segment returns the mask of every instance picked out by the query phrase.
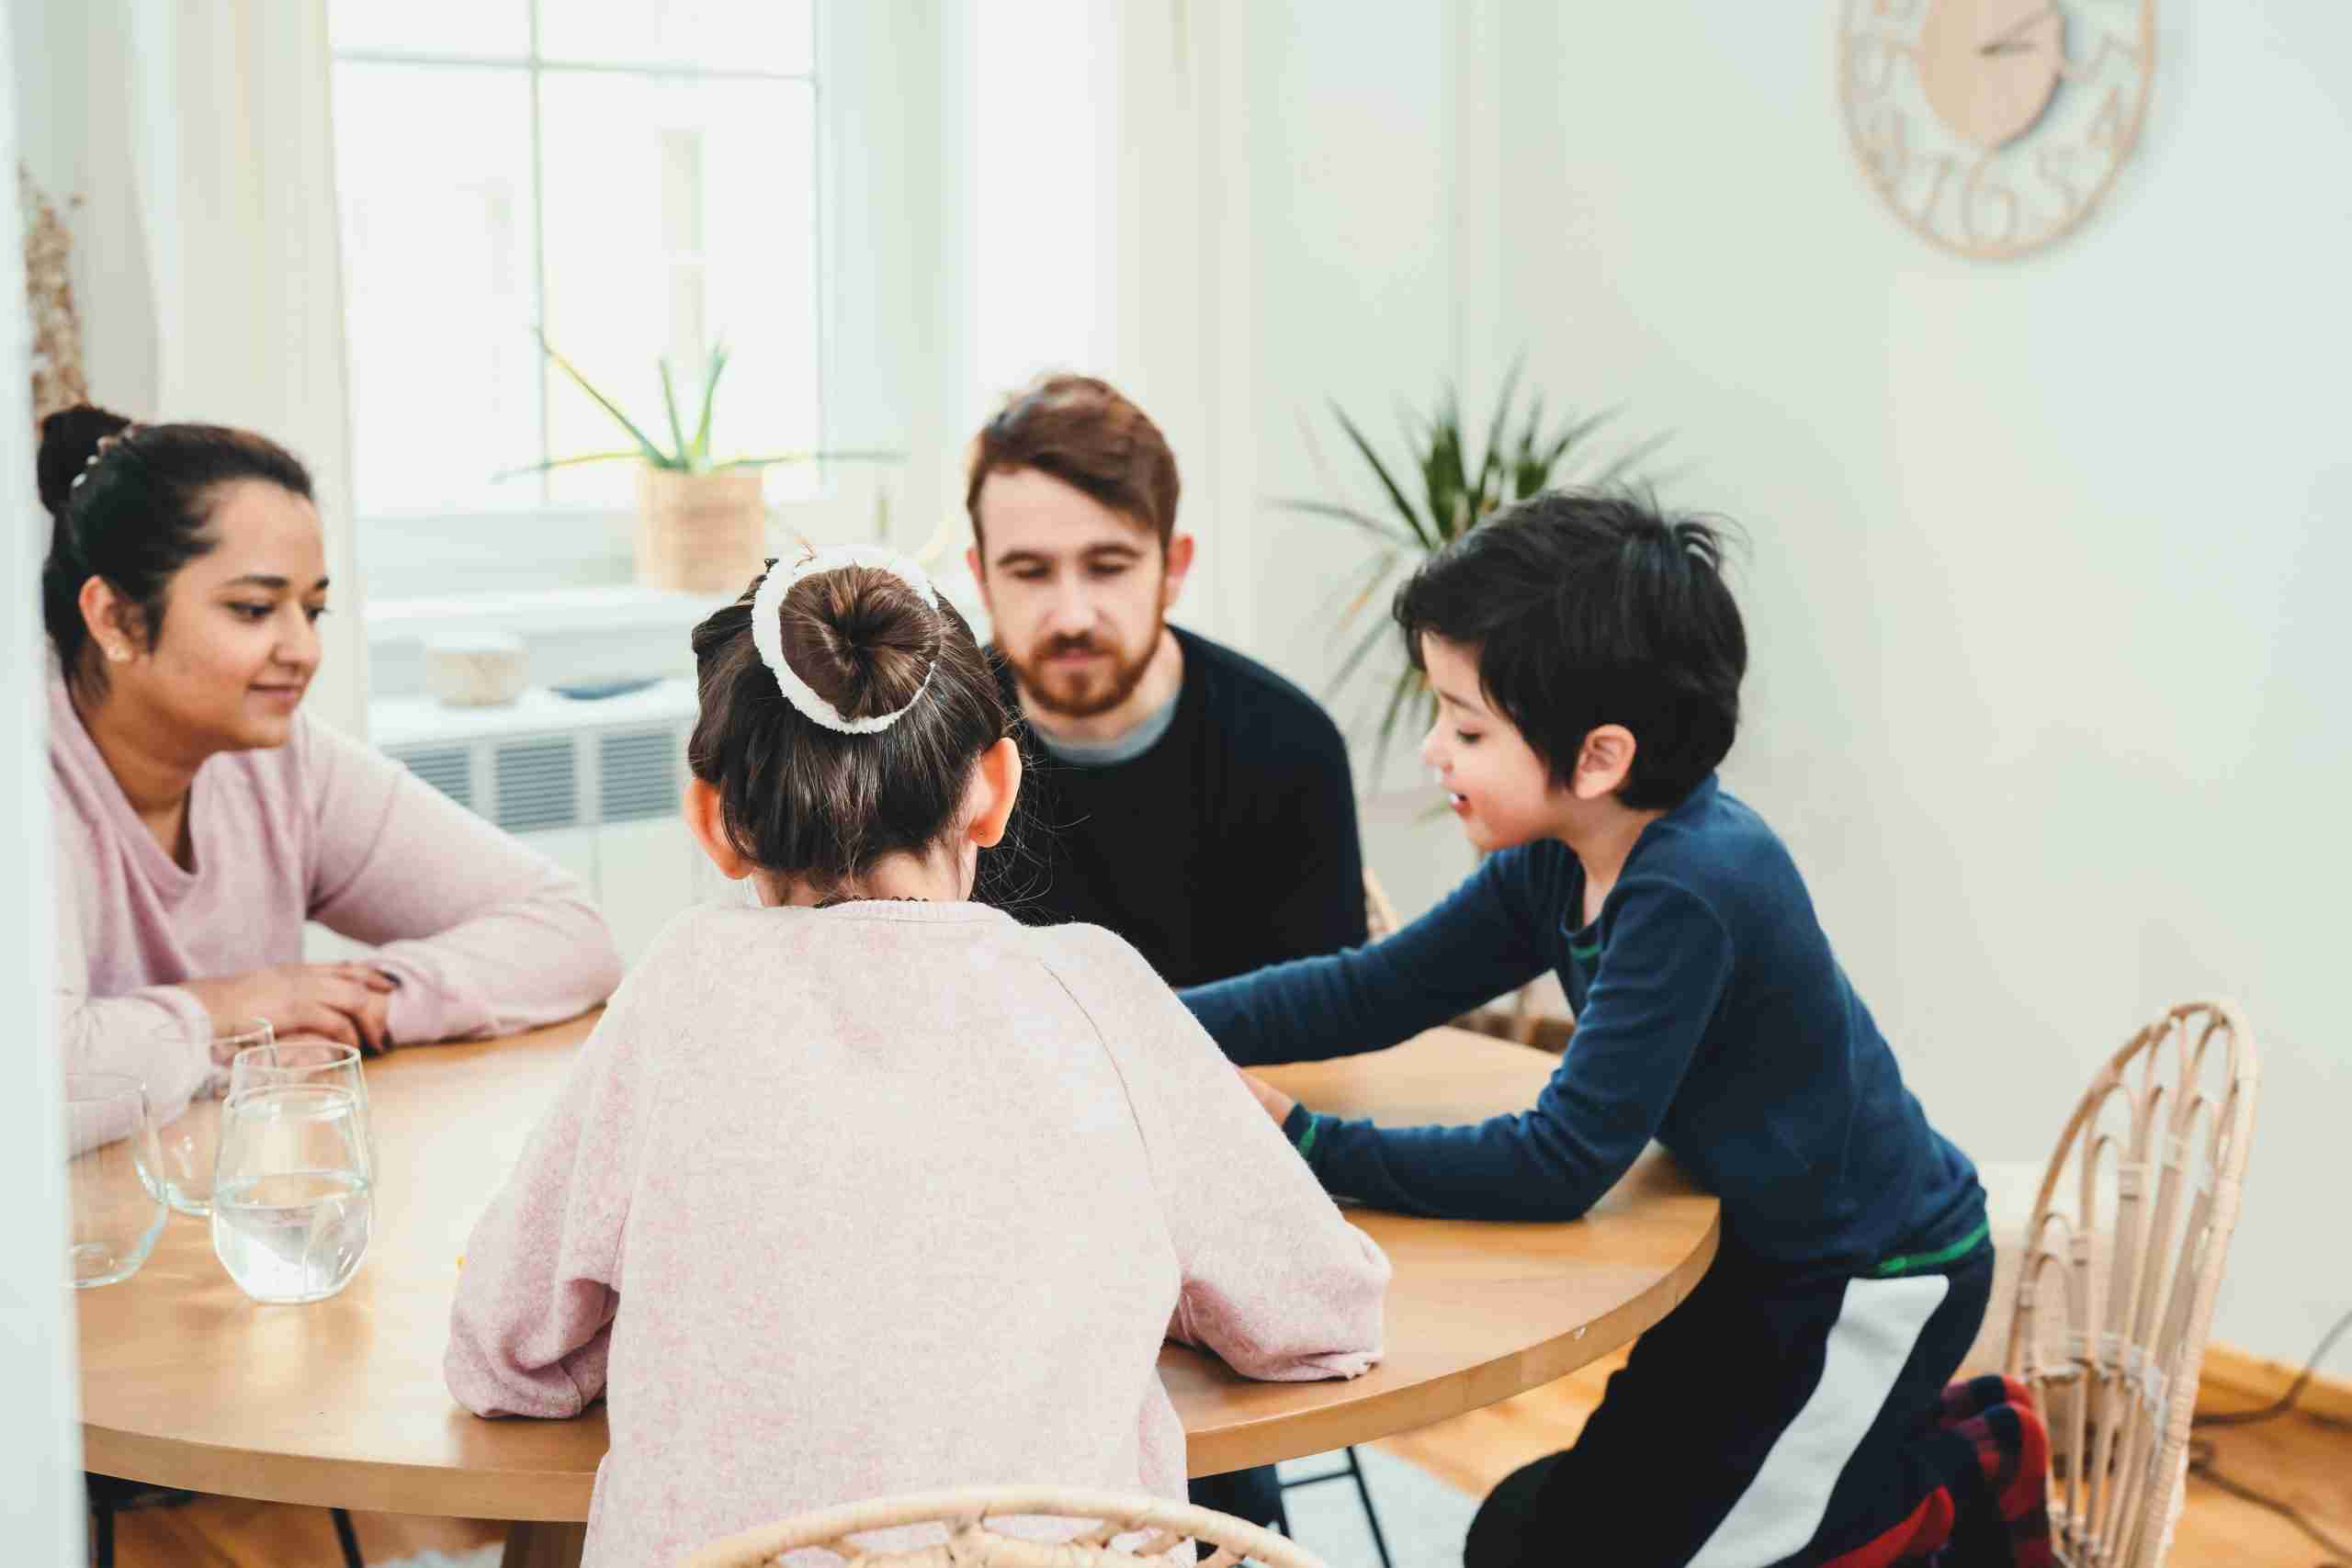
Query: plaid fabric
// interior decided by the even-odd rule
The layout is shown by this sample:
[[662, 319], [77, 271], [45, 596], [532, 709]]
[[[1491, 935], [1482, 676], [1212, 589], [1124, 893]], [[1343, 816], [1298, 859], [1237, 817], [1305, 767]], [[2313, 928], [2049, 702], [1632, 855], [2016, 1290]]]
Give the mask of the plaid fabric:
[[1943, 1479], [1903, 1522], [1867, 1543], [1826, 1562], [1823, 1568], [1891, 1568], [1906, 1562], [1938, 1568], [2052, 1568], [2054, 1562], [2046, 1506], [2048, 1445], [2045, 1428], [2024, 1385], [2000, 1376], [1987, 1376], [1948, 1385], [1929, 1462]]

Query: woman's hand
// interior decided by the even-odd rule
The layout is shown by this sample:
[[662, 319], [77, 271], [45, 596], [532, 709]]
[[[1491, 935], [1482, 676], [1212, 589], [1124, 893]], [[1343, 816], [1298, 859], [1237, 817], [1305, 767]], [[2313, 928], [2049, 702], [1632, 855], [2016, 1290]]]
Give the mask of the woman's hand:
[[1278, 1129], [1283, 1125], [1296, 1103], [1292, 1098], [1251, 1073], [1237, 1067], [1236, 1071], [1259, 1104], [1269, 1115]]
[[399, 987], [390, 977], [360, 963], [285, 964], [236, 976], [186, 982], [184, 987], [196, 996], [219, 1030], [254, 1017], [268, 1020], [277, 1036], [315, 1035], [378, 1053], [390, 1046], [388, 1030], [389, 998]]

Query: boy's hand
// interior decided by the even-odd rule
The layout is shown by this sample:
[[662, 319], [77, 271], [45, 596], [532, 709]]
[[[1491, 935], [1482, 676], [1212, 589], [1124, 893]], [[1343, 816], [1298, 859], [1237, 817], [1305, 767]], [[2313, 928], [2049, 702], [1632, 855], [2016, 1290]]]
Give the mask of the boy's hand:
[[1237, 1067], [1236, 1071], [1260, 1105], [1269, 1115], [1278, 1129], [1283, 1126], [1296, 1103], [1293, 1099], [1250, 1072]]

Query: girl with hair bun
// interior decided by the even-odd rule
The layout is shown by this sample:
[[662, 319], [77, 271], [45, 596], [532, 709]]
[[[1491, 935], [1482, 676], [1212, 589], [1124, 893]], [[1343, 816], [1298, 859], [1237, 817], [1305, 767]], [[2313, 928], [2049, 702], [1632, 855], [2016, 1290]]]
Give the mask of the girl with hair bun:
[[[315, 623], [327, 612], [329, 583], [309, 472], [290, 452], [256, 434], [200, 423], [142, 425], [85, 405], [43, 421], [37, 477], [52, 527], [42, 579], [42, 616], [53, 656], [47, 721], [60, 883], [59, 1018], [69, 1067], [137, 1075], [162, 1114], [171, 1114], [205, 1083], [214, 1066], [198, 1045], [214, 1025], [266, 1017], [280, 1034], [322, 1035], [370, 1048], [512, 1031], [582, 1012], [611, 991], [620, 966], [609, 932], [574, 878], [370, 749], [306, 719], [299, 706], [322, 656]], [[374, 948], [362, 964], [302, 963], [302, 926], [311, 919]]]
[[776, 567], [695, 631], [702, 711], [690, 745], [689, 828], [721, 873], [751, 884], [759, 907], [693, 908], [671, 923], [598, 1021], [560, 1098], [468, 1244], [445, 1366], [452, 1393], [476, 1413], [571, 1417], [610, 1390], [611, 1448], [599, 1472], [583, 1564], [657, 1562], [757, 1522], [865, 1495], [1042, 1479], [1185, 1499], [1185, 1437], [1155, 1368], [1164, 1337], [1204, 1346], [1251, 1378], [1353, 1377], [1378, 1359], [1387, 1260], [1324, 1196], [1209, 1039], [1133, 948], [1099, 927], [1030, 928], [969, 897], [980, 855], [1001, 844], [1022, 783], [1012, 716], [969, 627], [915, 564], [883, 549], [842, 549]]

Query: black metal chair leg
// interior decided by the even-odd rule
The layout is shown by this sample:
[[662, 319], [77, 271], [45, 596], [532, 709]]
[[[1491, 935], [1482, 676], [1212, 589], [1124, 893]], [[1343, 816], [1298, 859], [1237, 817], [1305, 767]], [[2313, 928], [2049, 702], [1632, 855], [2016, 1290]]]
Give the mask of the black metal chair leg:
[[115, 1559], [114, 1538], [114, 1510], [110, 1502], [93, 1496], [90, 1506], [91, 1539], [91, 1559], [95, 1568], [113, 1568]]
[[346, 1568], [365, 1568], [365, 1562], [356, 1537], [356, 1533], [349, 1512], [337, 1506], [332, 1510], [334, 1522]]
[[1351, 1445], [1346, 1449], [1347, 1467], [1355, 1483], [1382, 1568], [1393, 1568], [1389, 1554], [1364, 1474], [1358, 1461], [1356, 1449]]

